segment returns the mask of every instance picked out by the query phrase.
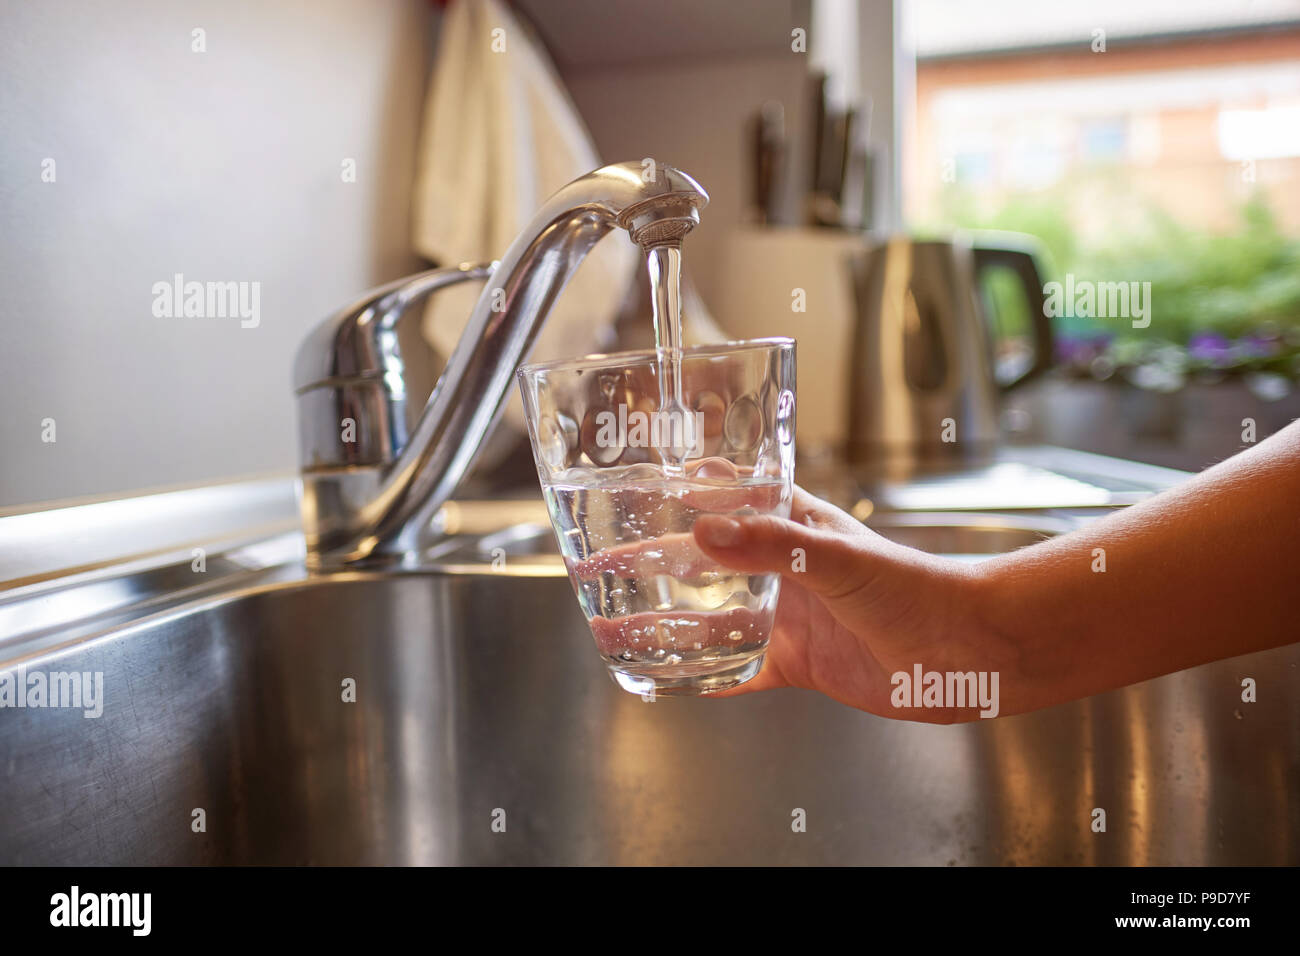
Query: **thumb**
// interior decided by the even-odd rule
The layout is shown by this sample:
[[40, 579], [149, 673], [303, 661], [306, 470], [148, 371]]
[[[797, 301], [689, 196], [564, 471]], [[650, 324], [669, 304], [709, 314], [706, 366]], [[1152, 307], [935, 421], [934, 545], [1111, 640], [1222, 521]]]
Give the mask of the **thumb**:
[[849, 537], [770, 515], [734, 516], [703, 514], [694, 521], [693, 532], [697, 545], [710, 558], [733, 570], [750, 573], [778, 573], [797, 582], [809, 591], [827, 600], [838, 601], [860, 594], [871, 582], [881, 567], [884, 558], [861, 545], [871, 538]]

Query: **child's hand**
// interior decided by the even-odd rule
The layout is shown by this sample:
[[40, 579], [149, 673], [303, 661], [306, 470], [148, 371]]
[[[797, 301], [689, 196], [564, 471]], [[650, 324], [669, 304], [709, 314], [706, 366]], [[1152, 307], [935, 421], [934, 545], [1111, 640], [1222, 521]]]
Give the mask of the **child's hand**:
[[925, 554], [885, 540], [842, 511], [797, 488], [790, 521], [770, 516], [734, 517], [700, 515], [693, 526], [696, 543], [711, 559], [741, 572], [778, 572], [784, 577], [773, 636], [762, 672], [753, 680], [721, 696], [786, 686], [814, 689], [850, 706], [888, 717], [945, 723], [978, 718], [979, 708], [901, 708], [891, 705], [891, 675], [902, 670], [910, 676], [916, 663], [926, 671], [1007, 671], [1017, 657], [1008, 643], [983, 636], [976, 611], [979, 576], [970, 565]]
[[699, 516], [692, 533], [707, 557], [741, 572], [778, 572], [785, 578], [768, 656], [758, 677], [726, 694], [792, 685], [817, 690], [845, 703], [884, 716], [933, 722], [975, 719], [980, 709], [894, 706], [892, 676], [897, 673], [959, 673], [998, 674], [997, 712], [1006, 716], [1085, 697], [1204, 663], [1285, 645], [1300, 638], [1295, 619], [1295, 571], [1300, 562], [1300, 431], [1299, 421], [1262, 443], [1159, 495], [1088, 524], [1068, 534], [973, 565], [935, 557], [886, 541], [840, 511], [797, 489], [792, 518]]

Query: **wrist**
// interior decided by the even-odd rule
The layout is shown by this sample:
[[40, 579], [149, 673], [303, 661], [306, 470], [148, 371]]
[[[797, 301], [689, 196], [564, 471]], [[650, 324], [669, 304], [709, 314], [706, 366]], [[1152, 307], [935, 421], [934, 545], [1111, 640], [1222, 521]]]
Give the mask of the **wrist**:
[[1008, 716], [1052, 705], [1068, 698], [1062, 695], [1070, 670], [1069, 663], [1061, 659], [1060, 629], [1066, 624], [1048, 609], [1038, 606], [1041, 592], [1030, 569], [1009, 556], [971, 565], [967, 590], [970, 613], [969, 625], [980, 668], [999, 671], [1002, 715]]

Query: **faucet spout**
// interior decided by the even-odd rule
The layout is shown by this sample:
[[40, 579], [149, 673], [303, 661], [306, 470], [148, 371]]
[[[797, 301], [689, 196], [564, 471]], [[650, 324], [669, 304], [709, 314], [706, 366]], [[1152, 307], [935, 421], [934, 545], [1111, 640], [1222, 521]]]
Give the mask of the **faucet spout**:
[[350, 563], [373, 557], [398, 557], [417, 553], [431, 542], [433, 518], [466, 474], [502, 411], [517, 366], [526, 359], [542, 324], [567, 282], [591, 248], [615, 227], [625, 230], [645, 250], [676, 243], [699, 222], [699, 212], [708, 202], [707, 192], [693, 178], [672, 166], [626, 162], [600, 168], [565, 185], [546, 202], [505, 253], [484, 287], [463, 333], [408, 440], [393, 460], [383, 463], [357, 493], [355, 480], [346, 494], [304, 480], [304, 516], [316, 510], [307, 497], [315, 495], [330, 499], [329, 526], [308, 527], [308, 545], [316, 564]]

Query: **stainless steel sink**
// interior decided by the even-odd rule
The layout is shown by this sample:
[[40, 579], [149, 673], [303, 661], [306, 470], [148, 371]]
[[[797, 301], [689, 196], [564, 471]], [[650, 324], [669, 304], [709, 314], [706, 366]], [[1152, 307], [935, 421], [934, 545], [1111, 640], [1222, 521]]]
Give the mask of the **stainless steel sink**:
[[[786, 690], [727, 700], [642, 700], [619, 691], [607, 678], [559, 562], [524, 542], [546, 540], [513, 515], [509, 532], [494, 539], [508, 557], [497, 571], [485, 562], [485, 539], [449, 548], [440, 571], [356, 572], [314, 577], [267, 544], [261, 562], [238, 550], [208, 562], [221, 579], [183, 590], [173, 580], [187, 565], [149, 571], [167, 589], [136, 610], [75, 595], [85, 586], [116, 594], [143, 588], [136, 572], [61, 586], [66, 607], [82, 603], [80, 621], [41, 626], [0, 643], [0, 668], [104, 672], [106, 702], [102, 718], [62, 709], [0, 710], [0, 863], [392, 863], [1300, 864], [1300, 700], [1284, 691], [1300, 664], [1297, 646], [1220, 663], [1040, 713], [949, 727], [895, 722], [856, 712], [809, 692]], [[970, 556], [1017, 545], [1054, 530], [1049, 523], [974, 515], [942, 524], [932, 515], [875, 519], [898, 540]], [[1254, 705], [1239, 703], [1240, 680], [1249, 675], [1268, 688]], [[1097, 806], [1108, 814], [1105, 834], [1090, 829]], [[791, 829], [797, 811], [806, 813], [806, 833]], [[347, 680], [355, 681], [356, 703], [343, 701]], [[192, 829], [201, 808], [207, 829]]]
[[1028, 517], [1007, 514], [957, 513], [918, 513], [890, 513], [873, 515], [865, 521], [871, 529], [895, 542], [924, 551], [970, 561], [976, 561], [1038, 543], [1050, 537], [1073, 529], [1077, 523], [1066, 519], [1043, 516]]

